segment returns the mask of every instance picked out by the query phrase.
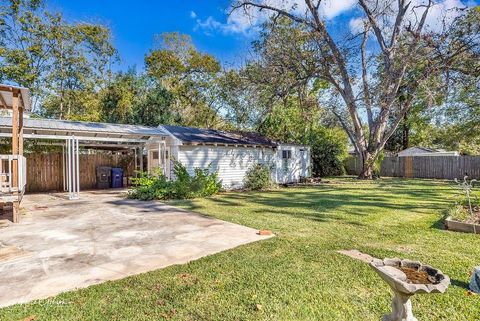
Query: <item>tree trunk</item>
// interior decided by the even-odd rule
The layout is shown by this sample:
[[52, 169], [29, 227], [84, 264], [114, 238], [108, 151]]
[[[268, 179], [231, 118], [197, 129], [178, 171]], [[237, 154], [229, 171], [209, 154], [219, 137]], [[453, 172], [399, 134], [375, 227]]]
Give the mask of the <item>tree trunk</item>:
[[409, 148], [409, 139], [410, 127], [408, 123], [408, 113], [405, 113], [404, 119], [403, 121], [402, 144], [403, 150]]
[[358, 177], [360, 179], [373, 179], [374, 171], [374, 167], [376, 158], [370, 152], [366, 151], [362, 151], [361, 155], [362, 159], [362, 169]]

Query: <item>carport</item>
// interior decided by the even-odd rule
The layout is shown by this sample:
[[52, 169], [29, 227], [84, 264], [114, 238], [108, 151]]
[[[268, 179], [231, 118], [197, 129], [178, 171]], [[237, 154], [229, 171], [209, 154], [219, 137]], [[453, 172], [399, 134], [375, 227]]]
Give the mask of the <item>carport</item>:
[[[135, 154], [135, 169], [143, 169], [143, 151], [146, 143], [158, 145], [159, 155], [165, 156], [165, 139], [170, 135], [160, 128], [132, 125], [60, 120], [46, 119], [24, 118], [23, 123], [23, 139], [37, 140], [39, 144], [62, 146], [63, 156], [62, 166], [64, 191], [68, 191], [69, 199], [79, 199], [80, 185], [79, 155], [81, 148], [112, 150], [133, 150]], [[12, 119], [8, 117], [0, 117], [0, 137], [12, 137]]]

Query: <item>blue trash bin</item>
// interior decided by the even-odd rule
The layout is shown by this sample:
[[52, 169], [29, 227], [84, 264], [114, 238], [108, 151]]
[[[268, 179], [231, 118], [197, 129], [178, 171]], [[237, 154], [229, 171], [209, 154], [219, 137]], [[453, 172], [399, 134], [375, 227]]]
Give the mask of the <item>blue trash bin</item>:
[[112, 168], [111, 173], [111, 187], [114, 188], [122, 188], [123, 186], [123, 169], [121, 168]]

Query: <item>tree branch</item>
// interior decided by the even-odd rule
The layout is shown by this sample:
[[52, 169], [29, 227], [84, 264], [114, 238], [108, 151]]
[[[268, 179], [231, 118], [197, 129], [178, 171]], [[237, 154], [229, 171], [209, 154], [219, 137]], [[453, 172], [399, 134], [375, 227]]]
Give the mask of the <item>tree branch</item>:
[[303, 18], [297, 16], [288, 12], [288, 11], [281, 9], [268, 5], [250, 1], [239, 1], [238, 3], [231, 6], [231, 9], [229, 14], [232, 14], [232, 12], [241, 8], [247, 9], [249, 7], [255, 7], [259, 9], [260, 11], [265, 9], [268, 10], [272, 11], [289, 18], [295, 22], [307, 25], [311, 27], [314, 27], [309, 21]]
[[368, 74], [367, 76], [368, 71], [366, 57], [366, 44], [368, 37], [369, 30], [370, 28], [368, 24], [365, 24], [365, 29], [362, 40], [361, 47], [362, 74], [363, 89], [364, 95], [364, 101], [367, 113], [368, 127], [369, 125], [370, 133], [373, 126], [372, 101], [371, 103], [369, 84], [368, 83]]

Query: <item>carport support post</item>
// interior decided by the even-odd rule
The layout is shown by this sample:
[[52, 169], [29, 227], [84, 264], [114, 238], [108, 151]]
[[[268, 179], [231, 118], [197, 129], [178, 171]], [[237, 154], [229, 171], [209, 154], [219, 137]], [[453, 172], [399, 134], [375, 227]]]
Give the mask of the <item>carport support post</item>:
[[77, 187], [76, 191], [77, 195], [77, 198], [79, 198], [80, 186], [80, 171], [79, 166], [80, 168], [79, 157], [79, 141], [80, 140], [76, 139], [76, 169]]
[[67, 140], [67, 183], [69, 195], [69, 200], [78, 199], [79, 197], [80, 184], [79, 163], [79, 141], [73, 136]]
[[62, 164], [63, 182], [63, 190], [64, 192], [67, 191], [67, 184], [66, 179], [67, 181], [66, 164], [66, 147], [67, 141], [64, 146], [63, 144], [62, 147]]
[[138, 177], [137, 172], [138, 174], [138, 161], [137, 148], [132, 149], [134, 150], [134, 165], [135, 171], [134, 173], [135, 177]]
[[145, 147], [141, 146], [139, 149], [139, 153], [140, 159], [139, 164], [140, 162], [140, 171], [142, 172], [144, 171], [143, 156], [143, 148]]
[[159, 166], [161, 166], [163, 175], [165, 176], [167, 175], [166, 168], [166, 143], [163, 137], [161, 141], [159, 141], [158, 156], [159, 154], [158, 158]]

